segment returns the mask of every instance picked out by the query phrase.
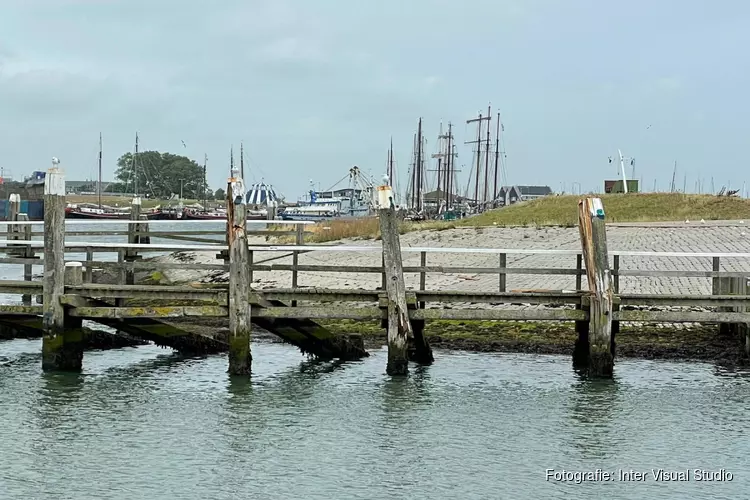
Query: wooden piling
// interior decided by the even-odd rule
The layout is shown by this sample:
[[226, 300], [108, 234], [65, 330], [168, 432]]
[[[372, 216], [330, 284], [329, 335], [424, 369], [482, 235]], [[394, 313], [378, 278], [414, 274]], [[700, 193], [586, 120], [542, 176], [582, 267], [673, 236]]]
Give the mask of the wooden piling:
[[229, 365], [228, 372], [232, 375], [249, 375], [251, 371], [251, 364], [252, 358], [250, 346], [251, 322], [250, 289], [251, 285], [250, 272], [249, 252], [246, 231], [247, 224], [244, 183], [237, 172], [233, 172], [233, 177], [228, 180], [227, 191], [227, 208], [229, 259], [230, 268], [229, 277]]
[[406, 375], [408, 371], [408, 360], [411, 352], [411, 358], [415, 361], [427, 364], [433, 361], [432, 351], [422, 333], [424, 324], [420, 324], [417, 333], [413, 328], [409, 318], [406, 297], [406, 288], [404, 280], [398, 225], [390, 186], [379, 186], [379, 215], [385, 276], [385, 284], [387, 299], [387, 327], [388, 359], [386, 371], [390, 375]]
[[[136, 244], [140, 242], [139, 228], [139, 224], [131, 223], [128, 226], [128, 244]], [[142, 202], [140, 197], [134, 197], [131, 204], [131, 221], [139, 221], [140, 219]], [[136, 274], [134, 268], [129, 268], [125, 274], [125, 284], [134, 285], [135, 283]], [[138, 258], [137, 251], [136, 249], [128, 248], [125, 254], [125, 262], [135, 262]]]
[[611, 377], [613, 372], [614, 356], [612, 349], [612, 326], [613, 294], [611, 274], [609, 268], [603, 205], [599, 198], [587, 198], [579, 201], [579, 228], [589, 288], [588, 304], [589, 310], [588, 348], [587, 370], [590, 375], [600, 377]]
[[83, 338], [80, 328], [66, 329], [64, 308], [59, 299], [64, 293], [65, 265], [64, 256], [65, 234], [65, 182], [63, 173], [57, 168], [51, 168], [46, 175], [44, 189], [44, 240], [43, 323], [44, 328], [42, 366], [44, 370], [80, 371], [82, 365], [83, 347]]

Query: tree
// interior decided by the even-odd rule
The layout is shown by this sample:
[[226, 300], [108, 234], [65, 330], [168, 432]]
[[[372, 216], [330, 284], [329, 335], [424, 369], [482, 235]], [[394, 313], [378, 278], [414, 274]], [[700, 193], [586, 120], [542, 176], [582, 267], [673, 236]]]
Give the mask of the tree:
[[220, 188], [218, 188], [214, 193], [214, 199], [220, 201], [222, 201], [226, 199], [226, 193], [224, 189]]
[[[155, 198], [165, 199], [182, 193], [183, 198], [194, 199], [202, 199], [205, 183], [203, 167], [191, 159], [184, 156], [154, 151], [138, 152], [134, 162], [134, 154], [129, 152], [124, 154], [118, 159], [115, 174], [116, 179], [125, 185], [126, 191], [138, 194], [147, 194]], [[134, 170], [137, 175], [137, 187], [135, 181]]]

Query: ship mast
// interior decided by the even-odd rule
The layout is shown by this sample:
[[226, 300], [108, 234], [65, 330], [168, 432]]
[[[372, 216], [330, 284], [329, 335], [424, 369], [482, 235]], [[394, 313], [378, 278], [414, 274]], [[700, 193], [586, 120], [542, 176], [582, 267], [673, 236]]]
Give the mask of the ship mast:
[[139, 188], [138, 185], [137, 157], [139, 152], [139, 137], [136, 131], [135, 140], [135, 144], [134, 153], [132, 161], [132, 166], [134, 181], [134, 196], [138, 197]]
[[204, 153], [203, 176], [203, 205], [204, 209], [206, 209], [207, 203], [207, 154]]
[[102, 181], [102, 134], [100, 131], [99, 143], [98, 166], [98, 183], [97, 187], [98, 203], [98, 207], [101, 211], [102, 205], [101, 195]]
[[488, 112], [487, 116], [488, 120], [487, 126], [485, 148], [484, 182], [483, 201], [483, 209], [486, 209], [488, 205], [488, 198], [489, 194], [488, 192], [489, 182], [488, 178], [489, 174], [489, 167], [490, 145], [491, 123], [491, 108], [488, 104]]
[[418, 123], [417, 142], [417, 154], [416, 165], [417, 179], [416, 192], [417, 212], [421, 211], [422, 207], [423, 167], [423, 154], [422, 119], [421, 116]]
[[490, 116], [484, 117], [480, 111], [477, 118], [466, 120], [466, 124], [477, 123], [477, 139], [474, 141], [468, 141], [464, 144], [476, 144], [476, 173], [475, 177], [474, 200], [477, 212], [480, 210], [480, 193], [479, 188], [482, 168], [481, 167], [482, 133], [482, 121], [490, 121]]
[[499, 111], [497, 115], [496, 130], [495, 150], [494, 167], [494, 182], [493, 203], [493, 207], [496, 206], [498, 193], [498, 173], [499, 165], [500, 143], [500, 132], [501, 126], [500, 115]]

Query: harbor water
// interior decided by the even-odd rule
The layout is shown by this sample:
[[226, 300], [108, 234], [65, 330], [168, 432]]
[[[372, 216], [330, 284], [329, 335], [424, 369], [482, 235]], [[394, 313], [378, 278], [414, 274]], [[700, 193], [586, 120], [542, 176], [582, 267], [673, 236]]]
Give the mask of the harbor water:
[[[228, 378], [226, 355], [187, 360], [154, 346], [85, 353], [82, 375], [46, 374], [41, 371], [41, 340], [0, 340], [0, 499], [191, 499], [319, 499], [345, 498], [494, 499], [722, 499], [747, 498], [750, 470], [750, 374], [723, 370], [710, 364], [617, 360], [614, 380], [596, 381], [582, 379], [573, 371], [568, 356], [481, 354], [438, 351], [433, 367], [414, 367], [408, 379], [392, 379], [384, 374], [386, 353], [380, 349], [363, 361], [344, 364], [311, 363], [290, 345], [255, 341], [252, 380]], [[21, 266], [0, 266], [2, 279], [20, 279]], [[124, 241], [123, 237], [69, 237], [81, 241]], [[160, 225], [159, 230], [186, 229], [182, 221], [173, 228]], [[110, 226], [86, 226], [86, 230], [112, 230]], [[114, 254], [97, 254], [96, 260], [112, 259]], [[6, 303], [18, 301], [19, 297], [0, 297]]]
[[[724, 499], [747, 498], [750, 450], [749, 429], [750, 378], [741, 373], [724, 372], [709, 364], [619, 360], [614, 381], [587, 381], [574, 374], [568, 357], [437, 352], [434, 367], [414, 368], [407, 379], [392, 379], [384, 374], [386, 352], [378, 351], [364, 361], [340, 365], [305, 361], [294, 347], [273, 343], [254, 343], [254, 374], [251, 381], [228, 378], [226, 356], [185, 360], [154, 347], [86, 353], [82, 375], [44, 374], [40, 368], [40, 341], [16, 340], [0, 343], [0, 497], [4, 499], [329, 499], [334, 498], [507, 499]], [[712, 474], [713, 481], [697, 481], [692, 475], [696, 469]], [[619, 475], [613, 480], [596, 480], [600, 470]], [[678, 480], [677, 473], [691, 471], [688, 480]], [[644, 473], [645, 479], [632, 479], [632, 473]], [[662, 481], [651, 477], [662, 469]]]

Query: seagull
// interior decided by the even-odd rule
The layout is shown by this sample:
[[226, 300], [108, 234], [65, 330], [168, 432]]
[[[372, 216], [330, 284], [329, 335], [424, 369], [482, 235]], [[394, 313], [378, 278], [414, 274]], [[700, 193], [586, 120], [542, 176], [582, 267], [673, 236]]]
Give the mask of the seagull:
[[384, 174], [382, 178], [383, 182], [384, 185], [388, 185], [390, 180], [388, 175], [386, 174]]
[[52, 160], [53, 165], [57, 165], [61, 162], [60, 161], [57, 157], [53, 157]]
[[182, 139], [181, 142], [184, 148], [186, 148], [186, 145], [184, 141]]

